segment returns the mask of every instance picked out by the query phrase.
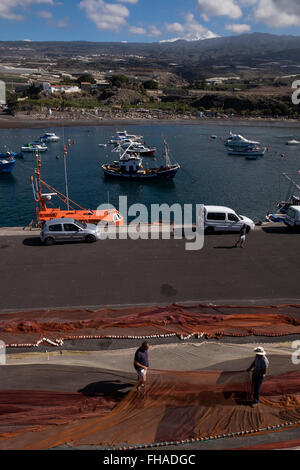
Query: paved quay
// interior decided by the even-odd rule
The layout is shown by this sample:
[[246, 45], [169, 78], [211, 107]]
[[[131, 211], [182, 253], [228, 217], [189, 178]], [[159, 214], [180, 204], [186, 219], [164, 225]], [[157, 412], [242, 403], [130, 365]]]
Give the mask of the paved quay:
[[91, 244], [59, 244], [48, 247], [41, 244], [37, 231], [17, 229], [0, 229], [0, 312], [19, 310], [46, 308], [81, 307], [169, 304], [175, 302], [204, 303], [267, 304], [300, 303], [299, 277], [300, 273], [299, 233], [289, 231], [286, 227], [267, 225], [258, 228], [247, 236], [245, 249], [234, 248], [238, 234], [215, 234], [206, 236], [203, 249], [198, 251], [186, 251], [185, 246], [186, 240], [106, 240]]

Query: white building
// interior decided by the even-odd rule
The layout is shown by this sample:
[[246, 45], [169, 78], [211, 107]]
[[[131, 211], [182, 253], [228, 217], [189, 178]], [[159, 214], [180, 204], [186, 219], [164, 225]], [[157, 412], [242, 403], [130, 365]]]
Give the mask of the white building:
[[50, 93], [81, 93], [81, 89], [78, 86], [74, 85], [62, 85], [58, 84], [42, 83], [43, 89], [43, 91]]

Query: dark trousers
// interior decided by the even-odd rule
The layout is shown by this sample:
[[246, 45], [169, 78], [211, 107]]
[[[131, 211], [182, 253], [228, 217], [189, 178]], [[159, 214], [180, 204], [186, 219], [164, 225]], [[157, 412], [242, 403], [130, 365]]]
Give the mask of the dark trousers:
[[259, 375], [253, 372], [252, 381], [254, 389], [254, 402], [257, 403], [259, 402], [260, 390], [262, 384], [264, 379], [263, 375]]

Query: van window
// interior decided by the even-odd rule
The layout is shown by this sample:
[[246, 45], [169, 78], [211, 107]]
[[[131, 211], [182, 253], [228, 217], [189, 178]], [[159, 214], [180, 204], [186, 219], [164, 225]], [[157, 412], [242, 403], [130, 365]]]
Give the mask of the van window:
[[229, 213], [228, 215], [228, 219], [229, 221], [233, 221], [235, 222], [239, 221], [239, 219], [235, 214]]
[[62, 225], [60, 224], [56, 224], [54, 225], [50, 225], [49, 227], [49, 231], [56, 232], [61, 232], [62, 230]]
[[218, 221], [223, 220], [225, 221], [225, 213], [208, 213], [207, 216], [207, 220], [214, 220]]

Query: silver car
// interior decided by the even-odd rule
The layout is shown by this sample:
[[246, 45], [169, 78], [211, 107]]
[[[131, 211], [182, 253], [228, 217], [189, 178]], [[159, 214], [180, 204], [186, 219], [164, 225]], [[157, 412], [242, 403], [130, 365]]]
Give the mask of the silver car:
[[40, 236], [41, 241], [47, 245], [52, 245], [57, 242], [63, 242], [84, 241], [90, 243], [95, 242], [100, 239], [100, 233], [99, 229], [96, 225], [87, 223], [81, 222], [77, 220], [69, 218], [62, 218], [60, 219], [53, 219], [46, 221], [42, 229]]

